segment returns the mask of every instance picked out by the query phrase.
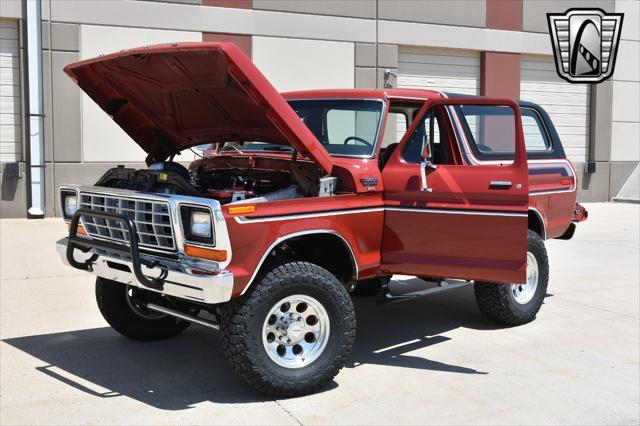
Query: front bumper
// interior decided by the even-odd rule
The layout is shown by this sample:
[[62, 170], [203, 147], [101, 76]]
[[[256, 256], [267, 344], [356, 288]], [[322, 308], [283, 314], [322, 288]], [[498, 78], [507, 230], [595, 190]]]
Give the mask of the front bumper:
[[[84, 262], [94, 256], [98, 256], [91, 261], [91, 266], [87, 271], [97, 276], [125, 284], [132, 285], [148, 290], [188, 300], [209, 304], [215, 304], [230, 301], [233, 289], [233, 274], [226, 270], [211, 270], [201, 261], [183, 259], [179, 261], [152, 256], [144, 256], [147, 264], [156, 264], [166, 271], [166, 276], [161, 290], [148, 287], [139, 281], [133, 272], [134, 265], [130, 259], [115, 255], [108, 255], [104, 252], [95, 249], [85, 253], [79, 250], [74, 250], [74, 259], [80, 262]], [[56, 242], [56, 247], [62, 261], [67, 265], [71, 266], [67, 258], [67, 250], [69, 238], [64, 238]], [[150, 277], [159, 276], [158, 268], [149, 268], [143, 264], [141, 268], [144, 275]]]

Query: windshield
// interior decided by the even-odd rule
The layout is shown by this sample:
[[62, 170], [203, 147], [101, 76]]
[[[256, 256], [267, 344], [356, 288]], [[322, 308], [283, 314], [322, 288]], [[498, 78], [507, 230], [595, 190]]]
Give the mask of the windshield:
[[325, 148], [331, 156], [345, 156], [368, 157], [373, 155], [377, 140], [383, 108], [382, 100], [316, 99], [314, 100], [289, 100], [290, 105]]
[[[384, 103], [380, 100], [315, 99], [317, 100], [295, 100], [289, 101], [290, 105], [325, 148], [331, 156], [370, 157], [374, 154]], [[221, 151], [225, 152], [293, 152], [293, 148], [289, 145], [282, 145], [254, 141], [242, 143], [227, 143]]]

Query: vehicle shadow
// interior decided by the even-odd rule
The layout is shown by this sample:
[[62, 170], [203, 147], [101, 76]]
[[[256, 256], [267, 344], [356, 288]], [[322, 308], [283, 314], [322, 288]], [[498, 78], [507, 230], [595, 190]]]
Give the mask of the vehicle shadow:
[[[242, 403], [272, 400], [243, 384], [230, 369], [223, 356], [217, 331], [194, 325], [179, 337], [161, 342], [136, 342], [124, 338], [108, 327], [5, 339], [4, 342], [42, 361], [37, 370], [76, 389], [98, 398], [112, 398], [124, 395], [160, 409], [169, 410], [182, 410], [205, 401], [221, 403]], [[426, 369], [458, 374], [488, 374], [467, 367], [448, 364], [408, 353], [444, 342], [451, 338], [442, 335], [457, 328], [489, 330], [493, 326], [482, 317], [475, 307], [472, 287], [463, 287], [425, 298], [397, 304], [377, 306], [375, 298], [354, 299], [358, 323], [357, 343], [346, 368], [356, 368], [368, 364], [377, 364], [400, 368]], [[335, 381], [325, 392], [336, 387]]]

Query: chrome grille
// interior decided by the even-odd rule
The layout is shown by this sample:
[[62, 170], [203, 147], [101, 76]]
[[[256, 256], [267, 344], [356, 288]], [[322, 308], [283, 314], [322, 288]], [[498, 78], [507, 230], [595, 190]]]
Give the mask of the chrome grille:
[[[80, 208], [126, 216], [132, 219], [134, 223], [140, 246], [167, 251], [175, 249], [175, 242], [168, 203], [100, 194], [80, 193]], [[129, 232], [122, 221], [106, 219], [83, 214], [81, 221], [88, 235], [92, 237], [127, 243], [129, 242]]]

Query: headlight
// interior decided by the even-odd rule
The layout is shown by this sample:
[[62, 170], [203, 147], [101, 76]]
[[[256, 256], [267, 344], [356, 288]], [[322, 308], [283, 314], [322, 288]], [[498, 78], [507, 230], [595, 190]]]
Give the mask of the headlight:
[[70, 195], [65, 198], [65, 214], [71, 216], [77, 211], [77, 196], [74, 195]]
[[62, 213], [65, 219], [70, 220], [75, 213], [78, 209], [77, 201], [78, 201], [76, 191], [65, 190], [60, 191]]
[[202, 211], [196, 210], [191, 211], [190, 226], [190, 231], [191, 235], [203, 238], [207, 238], [211, 236], [211, 230], [212, 226], [211, 221], [211, 216], [209, 212]]
[[196, 243], [213, 246], [215, 243], [212, 214], [211, 210], [206, 207], [191, 205], [183, 205], [180, 206], [180, 213], [185, 241], [187, 242]]

